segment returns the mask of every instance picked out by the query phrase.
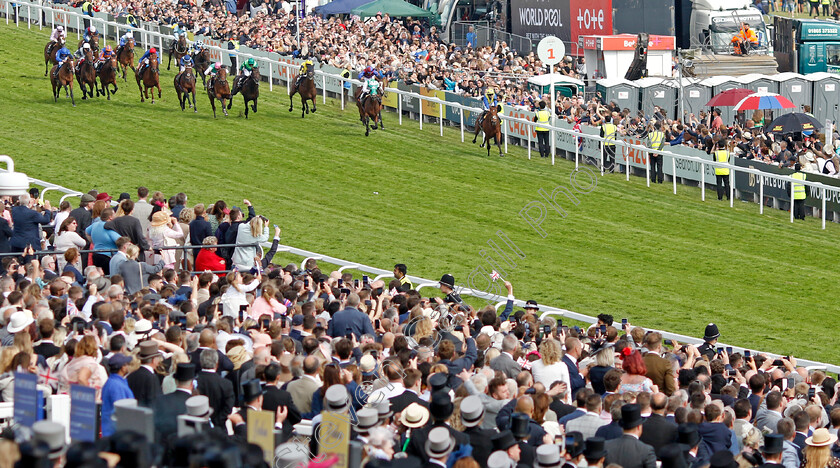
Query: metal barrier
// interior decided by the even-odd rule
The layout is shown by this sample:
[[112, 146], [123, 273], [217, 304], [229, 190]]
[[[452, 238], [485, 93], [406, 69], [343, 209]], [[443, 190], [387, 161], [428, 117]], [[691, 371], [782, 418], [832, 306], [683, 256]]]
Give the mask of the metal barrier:
[[474, 22], [460, 21], [452, 22], [451, 42], [465, 48], [468, 42], [467, 37], [470, 27], [473, 27], [475, 35], [475, 47], [494, 46], [497, 41], [506, 43], [510, 49], [514, 50], [522, 55], [526, 55], [534, 50], [534, 46], [533, 42], [530, 38], [506, 32], [490, 26], [488, 21], [478, 21]]
[[[282, 252], [297, 256], [302, 257], [300, 269], [304, 270], [307, 260], [312, 259], [339, 266], [342, 270], [350, 268], [374, 275], [373, 281], [388, 278], [393, 278], [393, 271], [377, 268], [314, 252], [285, 245], [278, 244], [276, 252]], [[597, 318], [556, 307], [544, 305], [539, 306], [546, 311], [541, 314], [541, 318], [554, 315], [585, 323], [592, 324], [597, 323]], [[497, 308], [506, 302], [507, 298], [483, 291], [458, 287], [459, 294], [487, 300], [495, 304]], [[655, 329], [645, 328], [651, 331], [657, 331], [662, 334], [663, 338], [693, 344], [701, 344], [703, 340], [688, 336]], [[798, 359], [799, 364], [823, 368], [831, 372], [840, 372], [840, 366], [802, 359]], [[438, 286], [437, 281], [410, 275], [406, 275], [419, 289]], [[54, 184], [48, 184], [53, 189], [70, 195], [79, 192]], [[513, 305], [521, 307], [525, 307], [525, 301], [516, 298]], [[29, 177], [30, 182], [42, 185], [47, 183]], [[261, 247], [268, 248], [273, 244], [265, 243]], [[734, 349], [743, 350], [747, 348], [733, 346]], [[776, 354], [761, 352], [776, 357], [781, 356]], [[202, 246], [188, 246], [192, 248], [202, 248]], [[255, 244], [245, 244], [251, 247]], [[713, 164], [707, 161], [702, 162]], [[223, 244], [229, 246], [232, 244]]]

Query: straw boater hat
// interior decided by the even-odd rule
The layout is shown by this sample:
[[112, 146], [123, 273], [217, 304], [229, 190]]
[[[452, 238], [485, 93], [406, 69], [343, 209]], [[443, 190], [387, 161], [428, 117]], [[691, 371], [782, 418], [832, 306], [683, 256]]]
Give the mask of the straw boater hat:
[[812, 436], [805, 439], [806, 444], [810, 446], [817, 447], [828, 446], [834, 444], [838, 440], [838, 436], [830, 434], [828, 430], [824, 428], [819, 428], [814, 431]]
[[403, 426], [410, 428], [417, 428], [425, 426], [429, 419], [430, 415], [429, 410], [425, 407], [415, 402], [406, 407], [402, 412], [400, 417], [400, 421]]

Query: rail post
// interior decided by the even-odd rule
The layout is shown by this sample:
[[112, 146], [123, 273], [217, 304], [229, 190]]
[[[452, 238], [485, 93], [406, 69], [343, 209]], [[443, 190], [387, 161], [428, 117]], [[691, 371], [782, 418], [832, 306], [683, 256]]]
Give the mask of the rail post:
[[419, 119], [419, 121], [420, 130], [424, 129], [423, 128], [423, 115], [422, 102], [422, 98], [418, 96]]
[[759, 190], [760, 204], [760, 214], [763, 214], [764, 204], [763, 198], [764, 192], [764, 177], [762, 174], [760, 177], [759, 175], [760, 186]]
[[825, 188], [821, 188], [821, 196], [822, 194], [821, 207], [822, 229], [824, 230], [826, 227], [826, 190]]
[[460, 129], [461, 138], [461, 142], [464, 143], [464, 119], [465, 117], [464, 112], [462, 108], [458, 108], [459, 113]]
[[604, 174], [604, 144], [603, 140], [600, 145], [600, 171], [602, 177]]
[[[573, 132], [573, 143], [575, 147], [575, 169], [577, 172], [579, 165], [579, 149], [578, 138]], [[554, 163], [554, 153], [552, 148], [552, 166]]]
[[790, 222], [793, 223], [794, 221], [794, 184], [790, 182]]
[[322, 100], [322, 104], [326, 104], [326, 74], [322, 72], [322, 96], [323, 96]]
[[443, 115], [444, 115], [442, 103], [439, 103], [439, 113], [440, 131], [440, 135], [442, 138], [443, 134]]
[[270, 92], [273, 91], [273, 66], [272, 68], [270, 61], [269, 64], [269, 90]]
[[529, 161], [531, 158], [531, 134], [530, 125], [529, 125], [527, 126], [526, 127], [527, 138], [528, 156]]
[[503, 135], [504, 141], [504, 153], [507, 154], [508, 152], [508, 123], [503, 120], [502, 118], [502, 122], [504, 126], [504, 137]]
[[397, 93], [398, 97], [398, 120], [400, 127], [402, 124], [402, 95], [399, 93]]
[[623, 145], [622, 154], [624, 158], [625, 162], [626, 181], [628, 181], [629, 183], [630, 171], [630, 157], [628, 154], [628, 147]]
[[672, 156], [671, 158], [672, 160], [672, 175], [673, 189], [673, 193], [676, 194], [677, 192], [677, 187], [676, 166], [676, 158]]
[[730, 188], [729, 192], [730, 198], [729, 196], [730, 206], [731, 208], [734, 207], [734, 169], [730, 171], [729, 177], [730, 181], [729, 188]]
[[705, 190], [706, 192], [705, 185], [705, 163], [701, 163], [701, 180], [700, 184], [701, 192], [701, 201], [705, 201]]
[[652, 153], [645, 152], [647, 164], [645, 165], [647, 182], [646, 183], [647, 187], [650, 187], [650, 158], [652, 154]]

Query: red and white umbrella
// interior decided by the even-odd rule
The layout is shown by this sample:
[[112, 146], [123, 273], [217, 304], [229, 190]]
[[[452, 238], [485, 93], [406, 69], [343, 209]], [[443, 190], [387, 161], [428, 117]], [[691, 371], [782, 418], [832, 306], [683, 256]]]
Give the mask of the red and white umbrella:
[[735, 111], [750, 110], [760, 110], [783, 109], [788, 109], [797, 107], [787, 98], [775, 93], [766, 93], [758, 92], [747, 96], [735, 105]]

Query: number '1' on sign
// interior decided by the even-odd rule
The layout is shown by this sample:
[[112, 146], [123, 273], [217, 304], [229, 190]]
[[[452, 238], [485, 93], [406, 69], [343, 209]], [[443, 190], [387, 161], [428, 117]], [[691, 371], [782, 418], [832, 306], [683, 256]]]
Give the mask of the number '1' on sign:
[[539, 42], [537, 50], [539, 59], [546, 65], [554, 65], [560, 62], [565, 54], [565, 44], [558, 38], [554, 36], [547, 36]]

